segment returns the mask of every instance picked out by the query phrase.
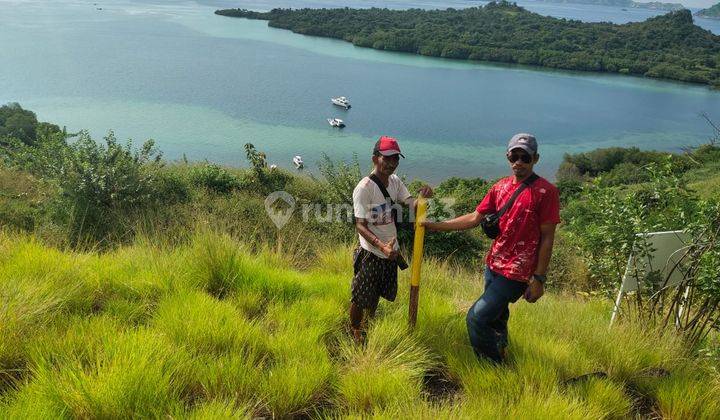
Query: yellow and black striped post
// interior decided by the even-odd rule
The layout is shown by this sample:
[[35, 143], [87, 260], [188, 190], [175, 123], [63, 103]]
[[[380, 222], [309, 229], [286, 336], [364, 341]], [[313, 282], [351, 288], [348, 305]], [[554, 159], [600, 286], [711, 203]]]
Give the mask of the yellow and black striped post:
[[421, 268], [423, 257], [425, 227], [420, 224], [426, 219], [427, 203], [425, 198], [421, 196], [418, 199], [416, 211], [415, 230], [411, 268], [411, 280], [409, 306], [409, 325], [411, 329], [416, 325], [419, 296], [419, 285]]

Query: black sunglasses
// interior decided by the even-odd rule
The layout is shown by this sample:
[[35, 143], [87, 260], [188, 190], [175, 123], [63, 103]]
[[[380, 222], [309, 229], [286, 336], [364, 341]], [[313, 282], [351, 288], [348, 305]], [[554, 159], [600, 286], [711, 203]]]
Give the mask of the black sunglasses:
[[518, 159], [520, 160], [524, 163], [528, 164], [532, 161], [532, 157], [529, 154], [525, 153], [519, 153], [513, 152], [507, 154], [507, 158], [510, 163], [515, 163]]

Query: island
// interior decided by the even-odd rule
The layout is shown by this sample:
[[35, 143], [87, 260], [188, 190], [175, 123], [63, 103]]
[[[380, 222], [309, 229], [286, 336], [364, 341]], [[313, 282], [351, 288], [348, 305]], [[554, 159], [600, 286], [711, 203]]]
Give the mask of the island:
[[624, 8], [632, 8], [656, 10], [671, 11], [681, 10], [685, 8], [681, 3], [666, 3], [657, 1], [645, 2], [638, 2], [631, 0], [536, 0], [539, 1], [549, 3], [564, 3], [612, 6]]
[[648, 2], [639, 2], [631, 1], [632, 5], [629, 7], [635, 8], [655, 10], [671, 11], [675, 11], [685, 9], [683, 5], [679, 3], [667, 3], [654, 1]]
[[300, 34], [336, 38], [363, 47], [454, 59], [511, 63], [560, 69], [627, 74], [705, 84], [720, 89], [720, 37], [695, 25], [690, 11], [685, 9], [654, 17], [642, 22], [615, 24], [605, 22], [591, 23], [549, 17], [530, 12], [516, 4], [503, 1], [466, 9], [426, 10], [421, 9], [395, 10], [375, 8], [363, 9], [274, 9], [268, 12], [259, 12], [242, 9], [219, 10], [214, 13], [225, 16], [266, 20], [271, 27], [287, 29]]
[[720, 19], [720, 3], [718, 3], [713, 6], [709, 8], [698, 11], [695, 15], [696, 16], [704, 18], [713, 19]]

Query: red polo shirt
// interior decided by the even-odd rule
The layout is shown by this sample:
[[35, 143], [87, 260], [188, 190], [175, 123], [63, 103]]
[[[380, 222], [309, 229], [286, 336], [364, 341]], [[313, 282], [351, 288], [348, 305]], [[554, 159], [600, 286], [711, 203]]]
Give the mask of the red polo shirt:
[[[560, 206], [558, 189], [545, 179], [541, 177], [519, 195], [514, 204], [500, 219], [499, 224], [501, 233], [493, 242], [485, 262], [491, 270], [513, 280], [528, 281], [537, 267], [538, 253], [540, 238], [540, 224], [560, 224], [559, 210]], [[497, 212], [510, 199], [514, 192], [522, 183], [516, 182], [515, 177], [511, 176], [500, 180], [490, 189], [482, 201], [477, 207], [476, 211], [483, 214], [489, 214]]]

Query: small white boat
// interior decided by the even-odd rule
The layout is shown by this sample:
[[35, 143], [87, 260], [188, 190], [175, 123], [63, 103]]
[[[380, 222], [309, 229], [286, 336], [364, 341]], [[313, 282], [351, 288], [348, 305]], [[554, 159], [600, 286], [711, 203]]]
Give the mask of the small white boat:
[[342, 107], [346, 109], [350, 109], [351, 107], [349, 101], [346, 97], [342, 96], [334, 98], [331, 98], [331, 102], [336, 105]]
[[294, 156], [292, 160], [293, 164], [295, 165], [297, 169], [302, 169], [304, 165], [304, 163], [301, 156], [297, 155], [298, 156]]
[[345, 127], [343, 120], [336, 118], [328, 118], [327, 120], [328, 122], [332, 127], [343, 128]]

